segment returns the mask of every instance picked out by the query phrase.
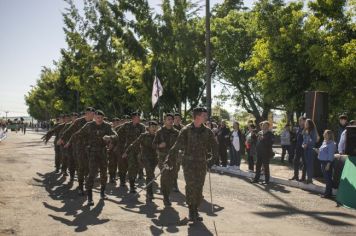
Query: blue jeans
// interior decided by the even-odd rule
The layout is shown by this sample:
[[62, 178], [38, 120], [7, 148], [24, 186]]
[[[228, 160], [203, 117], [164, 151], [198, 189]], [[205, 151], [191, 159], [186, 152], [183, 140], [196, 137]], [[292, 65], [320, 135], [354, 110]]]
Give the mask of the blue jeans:
[[311, 181], [313, 177], [314, 163], [314, 151], [311, 147], [307, 147], [304, 151], [305, 161], [306, 159], [306, 164], [307, 180]]
[[230, 145], [230, 166], [235, 166], [233, 165], [240, 166], [241, 160], [241, 156], [240, 151], [236, 151], [233, 145]]
[[321, 163], [321, 168], [323, 175], [324, 178], [326, 183], [325, 195], [331, 196], [332, 194], [332, 163], [330, 163], [330, 167], [328, 171], [325, 169], [328, 163], [327, 161], [320, 161]]

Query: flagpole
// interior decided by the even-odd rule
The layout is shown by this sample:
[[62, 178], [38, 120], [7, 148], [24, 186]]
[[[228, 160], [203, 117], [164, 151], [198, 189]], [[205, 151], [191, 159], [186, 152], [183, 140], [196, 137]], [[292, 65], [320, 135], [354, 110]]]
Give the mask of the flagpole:
[[161, 122], [160, 115], [160, 100], [159, 102], [160, 96], [160, 89], [158, 85], [157, 73], [156, 68], [158, 66], [155, 66], [155, 78], [157, 90], [157, 94], [158, 98], [157, 98], [158, 114], [158, 121]]

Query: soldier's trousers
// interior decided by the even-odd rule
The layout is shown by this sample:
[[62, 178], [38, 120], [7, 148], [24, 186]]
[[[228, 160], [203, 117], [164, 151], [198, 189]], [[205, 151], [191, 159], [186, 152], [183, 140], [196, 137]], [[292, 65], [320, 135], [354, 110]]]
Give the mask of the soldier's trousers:
[[108, 168], [110, 177], [116, 177], [116, 172], [118, 168], [118, 153], [117, 153], [113, 151], [108, 151], [107, 156], [108, 154]]
[[[176, 163], [175, 163], [172, 170], [167, 170], [167, 169], [162, 172], [160, 180], [161, 190], [162, 194], [165, 196], [169, 196], [170, 193], [174, 183], [176, 174], [177, 172], [177, 167]], [[158, 157], [159, 161], [158, 165], [161, 172], [162, 171], [164, 163], [166, 159], [166, 154], [159, 154]]]
[[77, 151], [77, 159], [76, 157], [77, 162], [78, 170], [77, 168], [78, 182], [80, 187], [82, 187], [84, 183], [85, 178], [87, 178], [89, 171], [89, 164], [88, 153], [85, 151], [87, 150], [79, 149]]
[[135, 179], [139, 171], [139, 164], [137, 159], [137, 155], [139, 154], [134, 153], [130, 153], [127, 158], [128, 160], [128, 175], [129, 179]]
[[[156, 157], [149, 157], [145, 156], [141, 159], [143, 159], [143, 163], [146, 174], [146, 185], [151, 182], [154, 178], [155, 176], [154, 171], [155, 173], [155, 168], [157, 167], [158, 161]], [[151, 184], [152, 185], [148, 186], [146, 190], [148, 195], [153, 195], [153, 185]]]
[[126, 175], [128, 171], [128, 158], [122, 158], [122, 154], [121, 151], [118, 155], [118, 164], [119, 176], [126, 176]]
[[55, 154], [55, 168], [59, 170], [61, 165], [61, 150], [60, 146], [56, 145], [54, 146]]
[[60, 146], [62, 156], [61, 154], [61, 168], [62, 172], [66, 172], [67, 171], [68, 163], [68, 159], [69, 159], [68, 157], [70, 154], [68, 150], [69, 149], [67, 149], [62, 146]]
[[86, 183], [86, 187], [87, 191], [92, 189], [94, 185], [94, 181], [97, 175], [99, 169], [100, 171], [100, 182], [102, 187], [106, 185], [107, 179], [107, 158], [106, 154], [104, 150], [100, 151], [92, 151], [92, 149], [89, 153], [89, 174], [88, 179]]
[[68, 167], [71, 178], [72, 176], [73, 178], [77, 167], [76, 162], [76, 148], [69, 147], [68, 150], [69, 155], [68, 156]]
[[207, 170], [207, 166], [206, 161], [187, 160], [183, 160], [182, 165], [183, 169], [184, 177], [186, 184], [185, 188], [186, 194], [186, 201], [189, 206], [191, 206], [198, 207], [202, 201], [203, 197], [202, 193], [205, 180], [205, 178]]

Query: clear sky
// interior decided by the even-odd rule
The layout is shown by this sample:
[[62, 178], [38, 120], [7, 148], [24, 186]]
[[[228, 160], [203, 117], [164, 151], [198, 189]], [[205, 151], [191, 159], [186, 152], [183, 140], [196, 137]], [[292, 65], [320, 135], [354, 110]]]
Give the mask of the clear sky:
[[[0, 117], [5, 117], [5, 111], [9, 111], [8, 116], [23, 116], [27, 115], [27, 107], [24, 100], [24, 96], [31, 89], [31, 85], [35, 85], [43, 66], [53, 66], [53, 60], [58, 60], [60, 56], [60, 49], [66, 47], [63, 29], [63, 21], [61, 13], [67, 5], [63, 0], [0, 0]], [[158, 11], [161, 0], [149, 0], [151, 7]], [[250, 7], [255, 0], [245, 0], [245, 5]], [[217, 3], [223, 2], [223, 0], [211, 0], [211, 6]], [[200, 5], [205, 5], [205, 0], [199, 0]], [[82, 0], [75, 0], [78, 4], [82, 5]]]

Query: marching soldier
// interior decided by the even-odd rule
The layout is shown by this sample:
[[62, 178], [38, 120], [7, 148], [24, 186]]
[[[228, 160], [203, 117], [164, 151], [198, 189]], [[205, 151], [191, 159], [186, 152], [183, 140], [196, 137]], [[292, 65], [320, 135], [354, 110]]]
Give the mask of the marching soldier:
[[[178, 153], [177, 164], [176, 172], [175, 174], [173, 186], [173, 191], [175, 192], [179, 192], [178, 183], [177, 185], [178, 174], [179, 172], [182, 159], [182, 157], [181, 153]], [[175, 113], [174, 116], [174, 123], [173, 127], [179, 131], [183, 128], [182, 122], [182, 118], [180, 113]]]
[[[105, 191], [107, 179], [107, 169], [106, 146], [107, 143], [104, 140], [104, 136], [116, 136], [116, 132], [112, 130], [111, 125], [103, 120], [104, 114], [101, 110], [97, 110], [94, 121], [89, 122], [82, 128], [76, 133], [77, 138], [81, 139], [85, 137], [88, 143], [89, 161], [89, 174], [88, 179], [86, 183], [86, 187], [88, 196], [88, 206], [94, 205], [92, 194], [92, 189], [94, 184], [94, 180], [97, 175], [98, 169], [100, 170], [100, 174], [101, 190], [100, 195], [102, 200], [106, 199]], [[72, 144], [72, 137], [68, 142], [68, 146]]]
[[176, 163], [176, 156], [179, 150], [183, 150], [182, 163], [183, 171], [186, 184], [186, 199], [189, 209], [189, 220], [194, 222], [198, 221], [202, 221], [202, 217], [199, 217], [198, 208], [203, 198], [202, 194], [207, 168], [209, 168], [213, 165], [215, 157], [217, 159], [218, 152], [217, 143], [211, 130], [204, 125], [208, 117], [206, 108], [195, 108], [193, 111], [193, 122], [182, 129], [176, 142], [169, 152], [167, 158], [167, 165], [173, 168]]
[[57, 145], [57, 142], [59, 138], [59, 134], [65, 125], [64, 119], [64, 115], [60, 115], [57, 119], [57, 122], [52, 129], [47, 132], [42, 138], [42, 139], [45, 143], [45, 145], [54, 134], [55, 136], [54, 142], [55, 158], [55, 169], [56, 173], [59, 173], [60, 172], [61, 162], [61, 149], [59, 145]]
[[[145, 132], [145, 127], [140, 121], [140, 113], [134, 111], [131, 115], [132, 121], [124, 123], [117, 131], [117, 137], [112, 141], [115, 143], [122, 143], [124, 150], [143, 133]], [[127, 168], [128, 173], [130, 188], [130, 193], [136, 193], [135, 186], [135, 180], [138, 173], [139, 168], [137, 159], [138, 151], [136, 150], [127, 155], [127, 153], [123, 153], [122, 157], [124, 160], [127, 159], [128, 165], [128, 170]], [[126, 177], [126, 172], [120, 172], [120, 181], [124, 181]], [[123, 169], [125, 168], [120, 167]]]
[[[84, 179], [88, 174], [89, 171], [88, 166], [88, 158], [85, 144], [85, 140], [81, 140], [75, 137], [72, 140], [72, 144], [73, 154], [75, 158], [77, 168], [78, 182], [79, 186], [78, 187], [78, 191], [79, 195], [84, 195], [83, 183], [84, 185]], [[95, 113], [95, 109], [91, 107], [88, 107], [82, 117], [76, 119], [72, 125], [68, 129], [64, 131], [60, 140], [59, 139], [59, 143], [64, 144], [64, 148], [69, 148], [68, 142], [76, 132], [80, 130], [85, 124], [93, 120]]]
[[140, 149], [140, 155], [138, 155], [138, 163], [144, 167], [146, 172], [146, 184], [147, 188], [146, 189], [147, 193], [146, 196], [147, 202], [151, 202], [153, 198], [153, 189], [152, 184], [148, 185], [154, 178], [154, 172], [158, 162], [155, 146], [154, 148], [153, 143], [158, 126], [157, 122], [151, 120], [148, 124], [148, 131], [142, 134], [129, 146], [125, 152], [129, 155], [133, 151]]
[[157, 149], [158, 158], [159, 162], [158, 165], [160, 170], [163, 171], [161, 177], [161, 190], [164, 198], [163, 201], [165, 206], [170, 206], [171, 204], [169, 198], [170, 192], [172, 188], [175, 176], [176, 170], [177, 165], [174, 165], [172, 170], [163, 170], [166, 159], [168, 152], [175, 142], [179, 134], [177, 130], [173, 128], [174, 115], [170, 113], [165, 115], [164, 122], [164, 126], [159, 130], [157, 132], [153, 143]]
[[[107, 151], [108, 158], [108, 162], [109, 178], [110, 183], [115, 184], [116, 182], [116, 174], [118, 166], [118, 157], [119, 153], [118, 152], [117, 153], [118, 149], [111, 146]], [[113, 120], [112, 125], [113, 129], [120, 125], [120, 119], [115, 117]]]

